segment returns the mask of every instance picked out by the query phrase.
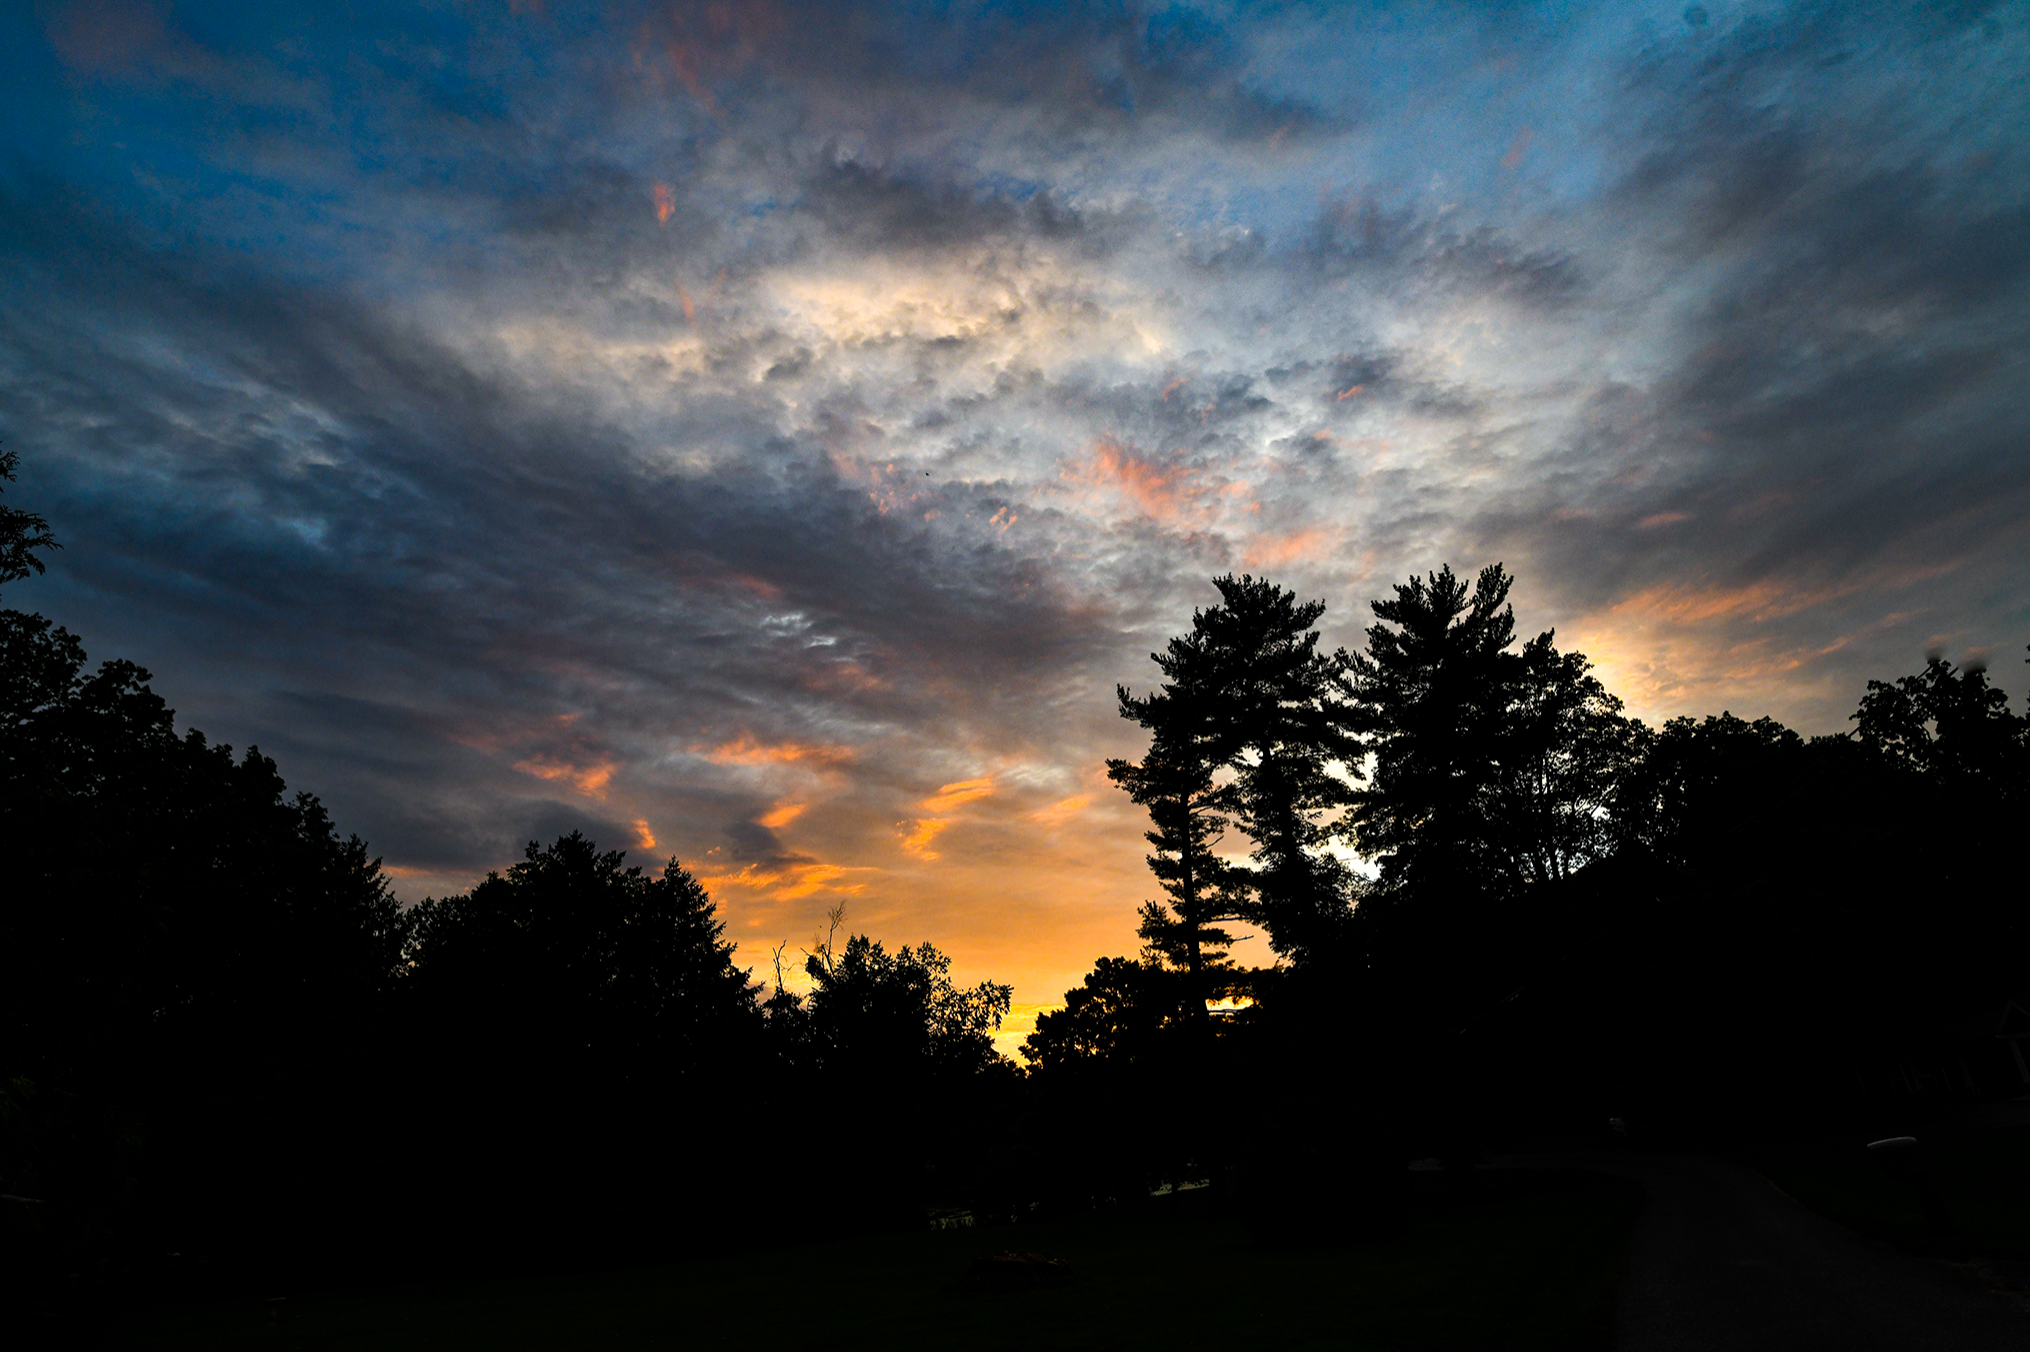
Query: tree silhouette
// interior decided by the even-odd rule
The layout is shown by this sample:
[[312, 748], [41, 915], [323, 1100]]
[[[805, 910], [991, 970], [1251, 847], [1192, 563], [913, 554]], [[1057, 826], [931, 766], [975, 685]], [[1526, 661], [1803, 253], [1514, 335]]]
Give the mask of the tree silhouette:
[[422, 902], [412, 911], [401, 995], [406, 1056], [405, 1110], [425, 1138], [454, 1145], [410, 1184], [417, 1222], [401, 1242], [489, 1257], [558, 1248], [575, 1255], [669, 1243], [673, 1217], [706, 1217], [728, 1204], [729, 1182], [700, 1161], [712, 1149], [729, 1162], [751, 1160], [766, 1123], [725, 1142], [716, 1118], [727, 1105], [757, 1094], [762, 1030], [755, 989], [736, 965], [709, 895], [673, 858], [654, 878], [574, 831], [546, 847], [530, 842], [521, 861], [463, 894]]
[[1514, 616], [1506, 600], [1512, 581], [1498, 563], [1482, 571], [1470, 592], [1449, 567], [1394, 587], [1395, 598], [1371, 603], [1378, 622], [1367, 630], [1368, 649], [1347, 658], [1346, 692], [1353, 728], [1373, 757], [1368, 787], [1355, 792], [1349, 818], [1354, 840], [1365, 855], [1378, 861], [1384, 882], [1394, 885], [1485, 877], [1496, 870], [1490, 847], [1492, 764], [1506, 715], [1510, 684], [1506, 651], [1514, 642]]
[[1025, 1059], [1041, 1074], [1089, 1069], [1112, 1076], [1154, 1066], [1167, 1070], [1173, 1058], [1170, 1047], [1182, 1016], [1176, 973], [1155, 964], [1128, 959], [1102, 957], [1078, 987], [1066, 993], [1064, 1008], [1042, 1014], [1021, 1048]]
[[411, 910], [404, 954], [413, 995], [476, 1033], [508, 1041], [515, 1056], [543, 1064], [555, 1059], [600, 1063], [614, 1076], [671, 1076], [719, 1054], [726, 1043], [756, 1032], [755, 990], [734, 962], [713, 903], [701, 885], [672, 858], [656, 878], [626, 863], [623, 851], [602, 852], [582, 834], [574, 831], [545, 848], [529, 842], [522, 861], [485, 879], [468, 894], [426, 900]]
[[1622, 702], [1603, 687], [1584, 654], [1557, 652], [1548, 631], [1527, 642], [1507, 672], [1506, 699], [1489, 763], [1492, 773], [1488, 809], [1489, 826], [1499, 867], [1511, 889], [1569, 878], [1575, 870], [1606, 856], [1613, 846], [1609, 812], [1618, 786], [1641, 754], [1647, 738], [1642, 726], [1622, 716]]
[[[38, 514], [0, 504], [0, 586], [46, 571], [45, 564], [35, 551], [62, 548], [50, 532], [46, 520]], [[0, 481], [13, 482], [19, 462], [17, 452], [0, 450]]]
[[1211, 1164], [1233, 1152], [1238, 1116], [1207, 1113], [1206, 1096], [1211, 1083], [1231, 1093], [1245, 1084], [1220, 1055], [1229, 1039], [1224, 1020], [1208, 1020], [1202, 999], [1194, 1007], [1187, 991], [1188, 973], [1156, 961], [1101, 957], [1079, 985], [1066, 993], [1064, 1008], [1043, 1014], [1023, 1046], [1033, 1110], [1054, 1126], [1076, 1121], [1075, 1133], [1057, 1129], [1034, 1133], [1028, 1148], [1038, 1156], [1035, 1189], [1043, 1198], [1079, 1204], [1111, 1196], [1139, 1196], [1155, 1183], [1204, 1176]]
[[275, 764], [252, 748], [240, 759], [193, 730], [181, 735], [144, 669], [117, 659], [88, 674], [82, 643], [41, 616], [0, 611], [0, 838], [7, 842], [0, 922], [0, 1081], [17, 1077], [29, 1103], [71, 1105], [46, 1135], [44, 1182], [53, 1215], [89, 1215], [130, 1234], [145, 1223], [175, 1243], [202, 1250], [254, 1232], [303, 1238], [311, 1215], [326, 1235], [340, 1235], [378, 1162], [363, 1120], [374, 1112], [366, 1086], [403, 927], [394, 901], [361, 840], [340, 838], [315, 797], [288, 794]]
[[804, 1003], [809, 1021], [808, 1045], [816, 1067], [884, 1078], [935, 1079], [976, 1073], [997, 1058], [990, 1035], [1010, 1010], [1012, 986], [988, 981], [963, 990], [950, 979], [950, 959], [928, 942], [889, 954], [882, 944], [864, 935], [853, 935], [837, 950], [828, 938], [806, 960], [806, 972], [815, 985]]
[[1985, 786], [1989, 792], [2013, 795], [2022, 788], [2026, 737], [2030, 737], [2030, 717], [2018, 718], [2009, 711], [2005, 692], [1991, 686], [1984, 666], [1971, 664], [1958, 670], [1939, 656], [1931, 656], [1922, 672], [1889, 683], [1871, 680], [1853, 718], [1857, 740], [1900, 769], [1958, 783], [1964, 787]]
[[1294, 594], [1264, 579], [1216, 577], [1223, 604], [1193, 617], [1212, 665], [1210, 715], [1220, 729], [1214, 740], [1226, 748], [1234, 778], [1225, 792], [1238, 826], [1251, 839], [1253, 869], [1243, 877], [1253, 896], [1245, 914], [1265, 928], [1275, 952], [1300, 960], [1338, 938], [1350, 913], [1351, 872], [1323, 847], [1340, 834], [1339, 812], [1352, 802], [1361, 748], [1344, 728], [1346, 710], [1333, 698], [1339, 661], [1318, 655], [1314, 625], [1325, 609], [1322, 601], [1299, 603]]
[[1481, 571], [1470, 592], [1449, 567], [1396, 586], [1394, 599], [1375, 601], [1367, 652], [1345, 658], [1345, 692], [1351, 726], [1374, 759], [1370, 786], [1355, 793], [1348, 825], [1364, 853], [1379, 860], [1383, 881], [1396, 888], [1422, 883], [1511, 895], [1525, 886], [1564, 878], [1610, 849], [1609, 804], [1642, 745], [1643, 732], [1621, 714], [1621, 702], [1601, 685], [1583, 654], [1557, 652], [1549, 630], [1514, 651], [1514, 614], [1506, 600], [1513, 581], [1499, 563]]
[[[1158, 691], [1139, 699], [1119, 689], [1120, 712], [1153, 732], [1150, 750], [1141, 762], [1109, 761], [1109, 774], [1152, 816], [1150, 867], [1170, 899], [1144, 904], [1141, 933], [1150, 951], [1186, 972], [1191, 1001], [1212, 994], [1212, 977], [1226, 967], [1233, 934], [1222, 926], [1243, 918], [1263, 925], [1277, 954], [1300, 959], [1341, 932], [1349, 915], [1350, 872], [1323, 848], [1338, 832], [1337, 814], [1352, 798], [1348, 775], [1360, 750], [1343, 729], [1343, 711], [1332, 697], [1336, 661], [1317, 654], [1314, 624], [1325, 609], [1263, 579], [1228, 575], [1213, 579], [1222, 603], [1194, 612], [1192, 632], [1172, 639], [1163, 654], [1151, 654], [1167, 681]], [[1214, 852], [1227, 826], [1236, 824], [1252, 843], [1250, 869], [1236, 868]]]
[[1188, 973], [1188, 985], [1201, 1004], [1210, 987], [1210, 976], [1231, 966], [1228, 950], [1235, 936], [1223, 926], [1241, 917], [1244, 901], [1233, 867], [1213, 852], [1230, 822], [1220, 810], [1227, 801], [1212, 777], [1217, 768], [1176, 745], [1175, 737], [1160, 729], [1142, 762], [1108, 761], [1109, 777], [1149, 811], [1153, 827], [1144, 837], [1156, 850], [1146, 861], [1169, 900], [1144, 902], [1138, 933], [1150, 953]]
[[1211, 974], [1228, 967], [1233, 934], [1222, 926], [1241, 918], [1246, 900], [1231, 866], [1214, 852], [1229, 823], [1230, 796], [1216, 777], [1235, 753], [1230, 729], [1218, 716], [1220, 693], [1215, 661], [1198, 611], [1193, 632], [1170, 640], [1164, 653], [1150, 655], [1167, 679], [1160, 690], [1139, 698], [1117, 686], [1119, 713], [1152, 732], [1151, 746], [1140, 763], [1112, 758], [1107, 763], [1109, 777], [1150, 813], [1153, 827], [1144, 837], [1156, 850], [1146, 859], [1168, 901], [1144, 903], [1138, 933], [1150, 952], [1186, 972], [1186, 1003], [1202, 1019]]
[[1610, 830], [1619, 849], [1640, 851], [1669, 871], [1681, 871], [1710, 856], [1717, 843], [1740, 840], [1739, 822], [1758, 819], [1762, 809], [1776, 811], [1798, 777], [1806, 744], [1794, 731], [1765, 716], [1752, 722], [1725, 713], [1700, 720], [1681, 715], [1642, 739], [1641, 754], [1615, 788], [1611, 801]]
[[835, 943], [844, 908], [830, 914], [830, 929], [808, 953], [804, 970], [814, 985], [804, 998], [779, 988], [769, 1001], [769, 1036], [790, 1077], [793, 1102], [820, 1112], [828, 1163], [809, 1224], [821, 1227], [919, 1227], [928, 1201], [967, 1206], [978, 1200], [988, 1160], [982, 1142], [1012, 1115], [1009, 1095], [1019, 1088], [1018, 1071], [995, 1051], [990, 1035], [1009, 1011], [1013, 988], [989, 981], [961, 989], [950, 978], [950, 960], [930, 943], [890, 951], [864, 934]]

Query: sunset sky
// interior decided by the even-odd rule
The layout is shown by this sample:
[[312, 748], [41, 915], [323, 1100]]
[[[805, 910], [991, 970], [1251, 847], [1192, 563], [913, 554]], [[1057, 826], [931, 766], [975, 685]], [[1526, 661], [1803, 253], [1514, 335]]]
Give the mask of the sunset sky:
[[384, 857], [404, 900], [455, 889], [569, 828], [705, 878], [756, 976], [843, 900], [851, 928], [951, 952], [959, 978], [1012, 980], [1020, 1002], [1052, 1001], [1102, 954], [1132, 953], [1135, 905], [1152, 894], [1138, 817], [1101, 766], [1142, 746], [1113, 703], [1228, 570], [1265, 574], [1326, 605], [1326, 645], [1357, 645], [1372, 599], [1415, 570], [1509, 565], [1521, 625], [1589, 653], [1634, 714], [1769, 713], [1810, 734], [1840, 730], [1869, 678], [1986, 656], [2020, 708], [2030, 627], [2030, 5], [1062, 4], [456, 2], [265, 5], [40, 0], [0, 10], [0, 437], [23, 461], [6, 501], [44, 512], [66, 550], [6, 597], [77, 630], [94, 659], [132, 657], [191, 726], [267, 753]]

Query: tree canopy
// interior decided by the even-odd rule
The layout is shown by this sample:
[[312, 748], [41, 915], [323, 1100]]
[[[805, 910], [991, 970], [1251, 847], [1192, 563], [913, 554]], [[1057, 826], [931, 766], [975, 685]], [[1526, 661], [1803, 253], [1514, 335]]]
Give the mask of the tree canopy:
[[[47, 522], [40, 514], [0, 504], [0, 586], [43, 572], [46, 565], [36, 552], [61, 549], [50, 530]], [[17, 452], [0, 450], [0, 481], [14, 482], [19, 462]]]
[[1470, 588], [1449, 567], [1394, 587], [1394, 598], [1375, 600], [1367, 650], [1345, 658], [1342, 684], [1350, 728], [1373, 761], [1368, 786], [1355, 792], [1347, 821], [1356, 847], [1379, 864], [1384, 884], [1419, 884], [1512, 893], [1526, 884], [1562, 878], [1605, 852], [1608, 839], [1608, 803], [1639, 747], [1640, 734], [1621, 714], [1621, 702], [1602, 687], [1583, 654], [1560, 654], [1547, 630], [1516, 651], [1510, 575], [1498, 563], [1482, 570]]
[[[1385, 1214], [1409, 1151], [1456, 1155], [1507, 1135], [1586, 1138], [1579, 1124], [1632, 1110], [1698, 1133], [1862, 1122], [1894, 1093], [2024, 1093], [2030, 1071], [1962, 1032], [2026, 990], [2030, 935], [2010, 850], [2030, 782], [2030, 727], [1980, 666], [1929, 658], [1920, 672], [1866, 686], [1849, 732], [1807, 739], [1769, 718], [1683, 717], [1645, 728], [1549, 630], [1518, 645], [1508, 572], [1497, 563], [1468, 581], [1441, 567], [1375, 600], [1363, 652], [1319, 653], [1323, 604], [1251, 575], [1213, 578], [1219, 599], [1155, 655], [1162, 684], [1116, 706], [1150, 736], [1142, 758], [1108, 761], [1108, 775], [1150, 814], [1148, 863], [1162, 893], [1139, 913], [1140, 958], [1104, 957], [1025, 1040], [1023, 1072], [994, 1049], [1014, 991], [993, 980], [960, 985], [943, 951], [830, 928], [762, 1003], [704, 886], [672, 857], [654, 874], [574, 831], [462, 891], [401, 908], [371, 853], [255, 748], [239, 754], [178, 723], [144, 668], [118, 658], [90, 668], [81, 639], [40, 615], [0, 610], [0, 813], [8, 903], [0, 908], [0, 1194], [59, 1219], [0, 1232], [0, 1282], [189, 1248], [262, 1270], [271, 1252], [432, 1265], [643, 1253], [792, 1228], [921, 1226], [933, 1200], [991, 1217], [1142, 1195], [1155, 1182], [1213, 1177], [1261, 1216]], [[54, 542], [38, 515], [0, 513], [0, 583], [31, 577]], [[786, 1160], [799, 1161], [794, 1222], [751, 1198]], [[1262, 968], [1233, 960], [1240, 923], [1269, 936]], [[1350, 846], [1379, 870], [1370, 881], [1343, 862]]]
[[[1339, 832], [1338, 814], [1349, 802], [1358, 749], [1343, 728], [1343, 711], [1332, 695], [1336, 661], [1316, 652], [1323, 602], [1299, 602], [1294, 594], [1265, 580], [1228, 575], [1213, 579], [1222, 603], [1193, 613], [1193, 629], [1151, 657], [1167, 680], [1156, 692], [1137, 698], [1123, 688], [1117, 691], [1121, 714], [1151, 730], [1150, 748], [1141, 762], [1109, 761], [1109, 776], [1149, 811], [1155, 828], [1146, 837], [1157, 850], [1147, 861], [1169, 900], [1144, 904], [1140, 933], [1152, 954], [1184, 970], [1202, 1000], [1235, 937], [1225, 926], [1244, 919], [1262, 925], [1277, 953], [1299, 960], [1330, 937], [1350, 915], [1351, 874], [1325, 847]], [[1236, 825], [1251, 843], [1250, 867], [1239, 867], [1216, 852], [1227, 827]]]

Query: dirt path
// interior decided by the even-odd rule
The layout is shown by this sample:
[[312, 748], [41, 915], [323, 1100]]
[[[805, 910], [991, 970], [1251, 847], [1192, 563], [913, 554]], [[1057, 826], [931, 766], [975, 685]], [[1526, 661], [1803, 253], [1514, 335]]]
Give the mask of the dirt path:
[[1793, 1201], [1757, 1173], [1721, 1161], [1670, 1155], [1604, 1153], [1530, 1156], [1503, 1162], [1514, 1167], [1584, 1168], [1637, 1179], [1646, 1187], [1647, 1204], [1634, 1238], [1619, 1313], [1619, 1352], [1995, 1352], [2030, 1352], [2030, 1312], [1946, 1267], [1861, 1238]]

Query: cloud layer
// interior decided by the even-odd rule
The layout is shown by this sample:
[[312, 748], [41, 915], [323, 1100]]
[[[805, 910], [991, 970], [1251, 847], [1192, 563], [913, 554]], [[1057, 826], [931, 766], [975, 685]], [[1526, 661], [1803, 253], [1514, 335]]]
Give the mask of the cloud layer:
[[1102, 758], [1139, 749], [1111, 702], [1228, 569], [1263, 572], [1329, 604], [1330, 642], [1357, 643], [1371, 597], [1415, 569], [1508, 562], [1524, 621], [1592, 654], [1637, 713], [1770, 712], [1814, 733], [1840, 728], [1867, 678], [1911, 670], [1928, 650], [1991, 660], [2014, 693], [2030, 628], [2030, 462], [2024, 429], [2030, 258], [2030, 16], [2023, 5], [1553, 7], [569, 5], [311, 8], [229, 20], [200, 5], [80, 0], [13, 14], [0, 58], [25, 113], [0, 170], [0, 435], [24, 456], [18, 499], [45, 512], [69, 547], [50, 576], [8, 594], [78, 628], [98, 656], [134, 656], [192, 723], [268, 751], [389, 859], [405, 896], [462, 886], [531, 839], [574, 828], [707, 877], [751, 963], [810, 934], [828, 905], [896, 943], [931, 938], [1032, 1001], [1053, 998], [1099, 953], [1126, 951], [1145, 880], [1139, 822], [1102, 777]]

